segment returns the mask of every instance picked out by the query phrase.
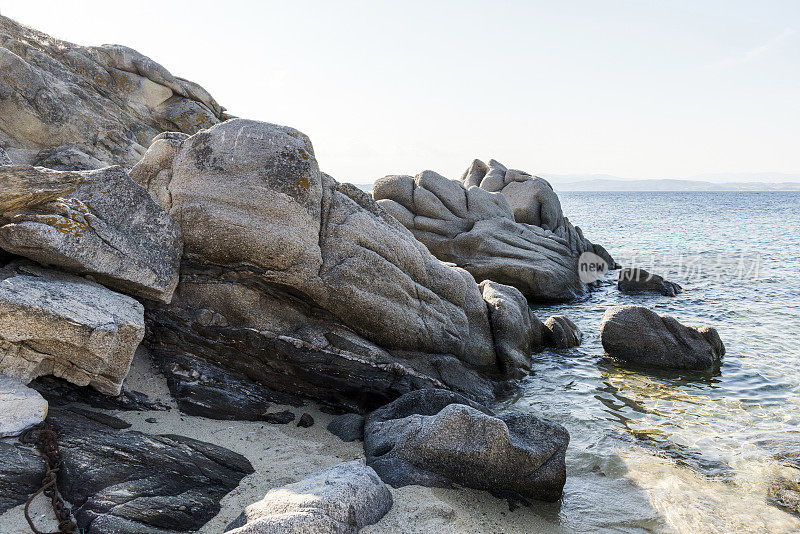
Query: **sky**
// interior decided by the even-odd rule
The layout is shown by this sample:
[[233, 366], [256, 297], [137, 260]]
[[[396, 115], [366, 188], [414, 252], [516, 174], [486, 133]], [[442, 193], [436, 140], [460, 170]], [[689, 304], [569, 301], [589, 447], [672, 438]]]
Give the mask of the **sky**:
[[535, 174], [608, 174], [629, 178], [681, 178], [701, 174], [750, 173], [800, 173], [800, 1], [679, 0], [509, 1], [238, 1], [212, 2], [175, 0], [138, 2], [0, 0], [0, 13], [59, 38], [85, 45], [125, 44], [152, 58], [177, 75], [201, 84], [233, 115], [296, 127], [311, 137], [321, 168], [341, 181], [368, 183], [387, 174], [415, 174], [428, 168], [457, 179], [473, 158], [492, 159]]

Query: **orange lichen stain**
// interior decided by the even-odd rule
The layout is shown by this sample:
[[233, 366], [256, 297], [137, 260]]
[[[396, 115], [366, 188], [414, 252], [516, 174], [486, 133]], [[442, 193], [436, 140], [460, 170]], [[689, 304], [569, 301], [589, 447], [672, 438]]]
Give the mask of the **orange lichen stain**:
[[304, 160], [308, 160], [310, 157], [308, 153], [304, 150], [303, 149], [299, 149], [299, 152], [301, 156]]
[[49, 226], [62, 233], [76, 237], [83, 235], [84, 231], [89, 229], [89, 223], [82, 221], [76, 221], [72, 219], [56, 216], [45, 216], [42, 220]]
[[307, 190], [311, 187], [309, 179], [306, 177], [302, 177], [300, 178], [294, 182], [294, 186], [295, 185], [299, 186]]

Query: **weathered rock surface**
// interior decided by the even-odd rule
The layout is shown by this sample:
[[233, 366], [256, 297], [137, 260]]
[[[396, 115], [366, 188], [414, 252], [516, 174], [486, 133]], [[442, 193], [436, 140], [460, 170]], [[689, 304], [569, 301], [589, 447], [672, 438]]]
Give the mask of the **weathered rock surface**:
[[81, 386], [90, 385], [102, 393], [118, 396], [123, 381], [129, 370], [134, 351], [144, 336], [143, 306], [133, 299], [110, 290], [96, 283], [74, 276], [19, 262], [13, 262], [0, 270], [0, 350], [0, 371], [27, 383], [39, 376], [51, 374]]
[[340, 415], [331, 421], [326, 428], [330, 432], [338, 437], [343, 441], [348, 442], [359, 440], [363, 440], [365, 419], [361, 414], [349, 413]]
[[150, 400], [147, 394], [127, 389], [124, 385], [119, 395], [115, 396], [102, 394], [93, 388], [88, 386], [81, 387], [54, 376], [41, 376], [30, 383], [29, 387], [39, 392], [51, 406], [61, 406], [73, 403], [81, 403], [100, 409], [130, 411], [161, 411], [168, 410], [169, 406], [159, 402]]
[[132, 181], [122, 167], [111, 167], [82, 173], [51, 171], [42, 168], [7, 166], [0, 169], [0, 199], [0, 247], [9, 252], [82, 275], [89, 275], [110, 288], [142, 298], [169, 302], [177, 284], [182, 245], [180, 229], [141, 186]]
[[247, 507], [245, 511], [246, 523], [241, 527], [228, 531], [229, 534], [274, 534], [291, 532], [297, 534], [354, 534], [364, 527], [376, 523], [391, 509], [393, 502], [391, 492], [372, 469], [357, 461], [350, 461], [313, 474], [296, 483], [269, 491], [263, 499]]
[[563, 315], [556, 315], [548, 318], [544, 323], [545, 332], [544, 337], [544, 345], [558, 349], [563, 349], [575, 347], [580, 345], [582, 341], [583, 335], [580, 329], [567, 317]]
[[14, 378], [0, 374], [0, 438], [19, 435], [27, 429], [43, 421], [47, 414], [48, 404], [41, 394]]
[[716, 330], [710, 327], [697, 328], [683, 325], [670, 316], [660, 315], [642, 306], [615, 306], [606, 310], [603, 316], [601, 326], [601, 342], [608, 356], [620, 360], [632, 363], [664, 368], [704, 370], [710, 368], [719, 363], [725, 352], [724, 346]]
[[11, 159], [2, 147], [0, 147], [0, 166], [11, 165], [12, 165], [12, 161]]
[[23, 445], [15, 438], [0, 439], [0, 514], [14, 507], [25, 503], [29, 496], [39, 489], [45, 474], [45, 464], [37, 451], [31, 446]]
[[[520, 374], [498, 355], [495, 336], [505, 336], [504, 353], [525, 351], [530, 342], [524, 331], [497, 333], [478, 285], [467, 271], [440, 263], [411, 233], [356, 187], [339, 183], [319, 171], [309, 138], [294, 129], [235, 118], [189, 137], [167, 134], [157, 140], [131, 174], [181, 226], [185, 244], [181, 281], [170, 306], [151, 306], [148, 312], [152, 351], [158, 359], [181, 353], [220, 364], [276, 391], [308, 397], [353, 410], [381, 404], [407, 391], [424, 387], [450, 387], [481, 397], [491, 397], [499, 380]], [[510, 308], [523, 299], [513, 299], [504, 305]]]
[[[586, 290], [578, 275], [578, 257], [587, 250], [606, 257], [610, 266], [616, 265], [605, 250], [585, 239], [580, 229], [572, 226], [562, 214], [558, 198], [545, 181], [518, 171], [508, 171], [493, 160], [488, 167], [477, 159], [462, 179], [463, 184], [446, 178], [432, 171], [425, 171], [415, 176], [387, 176], [375, 182], [372, 194], [379, 204], [410, 230], [438, 258], [464, 268], [479, 281], [490, 280], [516, 287], [529, 299], [552, 300], [570, 299], [582, 294]], [[530, 183], [537, 191], [531, 191], [516, 191], [517, 185]]]
[[206, 91], [196, 84], [174, 76], [159, 64], [131, 49], [117, 45], [86, 47], [58, 40], [0, 15], [0, 144], [16, 163], [47, 166], [64, 170], [80, 170], [114, 164], [130, 166], [140, 159], [153, 137], [165, 130], [194, 133], [227, 118], [225, 112]]
[[553, 502], [560, 498], [566, 479], [565, 454], [570, 436], [562, 426], [525, 413], [507, 412], [496, 417], [487, 409], [455, 393], [441, 390], [424, 390], [409, 393], [368, 415], [365, 425], [364, 446], [368, 464], [388, 483], [396, 487], [412, 484], [447, 487], [454, 483], [474, 488], [501, 492], [512, 492], [528, 498]]
[[644, 292], [655, 293], [659, 293], [665, 296], [675, 296], [682, 291], [681, 285], [668, 281], [658, 275], [652, 274], [643, 269], [637, 268], [625, 268], [620, 271], [618, 281], [618, 289], [623, 292], [630, 293], [640, 293]]
[[156, 534], [195, 531], [218, 513], [220, 499], [239, 484], [240, 480], [254, 470], [246, 458], [221, 447], [181, 436], [171, 435], [150, 435], [135, 431], [120, 432], [111, 426], [72, 411], [54, 408], [51, 418], [58, 427], [58, 441], [64, 464], [58, 474], [59, 487], [64, 498], [71, 503], [78, 526], [87, 534], [115, 533], [122, 534], [147, 532]]

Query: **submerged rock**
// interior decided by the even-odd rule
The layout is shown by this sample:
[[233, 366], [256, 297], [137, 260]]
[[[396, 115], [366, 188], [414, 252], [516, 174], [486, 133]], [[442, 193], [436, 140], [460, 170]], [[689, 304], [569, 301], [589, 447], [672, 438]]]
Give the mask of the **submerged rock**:
[[41, 168], [12, 166], [0, 168], [0, 183], [11, 183], [10, 192], [5, 187], [0, 190], [0, 204], [4, 208], [0, 217], [0, 247], [9, 252], [82, 275], [87, 275], [113, 289], [138, 297], [169, 302], [178, 281], [178, 271], [182, 250], [180, 230], [170, 217], [150, 197], [145, 190], [131, 180], [121, 166], [80, 173], [49, 171]]
[[644, 292], [659, 293], [665, 296], [675, 296], [682, 291], [681, 286], [675, 283], [666, 280], [658, 275], [652, 274], [643, 269], [635, 268], [625, 268], [620, 271], [618, 281], [618, 289], [623, 292], [630, 293], [637, 293]]
[[692, 327], [683, 325], [670, 316], [660, 315], [642, 306], [615, 306], [606, 310], [603, 316], [601, 326], [601, 341], [606, 354], [613, 358], [632, 363], [664, 368], [703, 370], [708, 369], [718, 364], [726, 351], [716, 329], [709, 327]]
[[510, 412], [495, 416], [487, 409], [456, 393], [439, 390], [425, 390], [409, 393], [368, 416], [365, 425], [364, 445], [368, 464], [387, 482], [395, 487], [413, 484], [446, 488], [455, 483], [469, 487], [498, 492], [513, 492], [527, 498], [548, 501], [559, 500], [566, 480], [565, 454], [570, 436], [563, 427], [530, 414]]
[[296, 483], [270, 490], [262, 500], [248, 506], [244, 512], [244, 525], [226, 532], [230, 534], [275, 534], [279, 533], [312, 534], [355, 534], [363, 527], [377, 523], [391, 508], [393, 504], [391, 492], [372, 469], [357, 461], [350, 461], [313, 474]]
[[27, 383], [39, 376], [53, 374], [80, 386], [90, 385], [102, 393], [116, 395], [120, 394], [122, 382], [129, 370], [134, 352], [144, 336], [143, 307], [138, 301], [82, 278], [19, 262], [14, 262], [0, 269], [0, 314], [4, 319], [0, 324], [0, 372], [14, 377]]
[[17, 435], [43, 421], [47, 414], [48, 408], [48, 403], [38, 392], [30, 388], [15, 378], [0, 374], [0, 438]]
[[[196, 360], [212, 362], [242, 374], [276, 392], [314, 398], [325, 404], [356, 411], [383, 403], [407, 391], [427, 387], [451, 387], [479, 397], [491, 397], [501, 381], [524, 372], [525, 358], [507, 358], [514, 350], [524, 354], [532, 341], [521, 324], [516, 331], [501, 332], [496, 328], [503, 322], [492, 321], [480, 289], [467, 271], [440, 263], [414, 236], [357, 187], [340, 183], [319, 171], [310, 140], [295, 129], [236, 118], [191, 136], [163, 135], [130, 173], [181, 226], [185, 245], [181, 281], [170, 306], [149, 306], [150, 344], [156, 359], [185, 354]], [[509, 309], [525, 301], [514, 296], [503, 305]], [[499, 358], [496, 337], [505, 341]], [[511, 296], [516, 291], [509, 287], [500, 293]]]
[[58, 474], [59, 487], [64, 499], [71, 503], [78, 526], [87, 534], [115, 533], [122, 534], [145, 532], [159, 534], [195, 531], [218, 513], [220, 499], [239, 484], [240, 479], [254, 471], [245, 457], [215, 445], [177, 435], [151, 435], [135, 431], [118, 431], [113, 427], [70, 410], [53, 409], [52, 419], [58, 427], [58, 442], [64, 464]]
[[65, 170], [80, 170], [114, 164], [130, 166], [140, 159], [153, 137], [165, 130], [193, 133], [227, 118], [222, 107], [201, 87], [194, 83], [174, 76], [161, 65], [131, 49], [117, 45], [86, 47], [59, 40], [0, 16], [0, 99], [0, 144], [16, 163], [48, 166]]
[[563, 315], [556, 315], [548, 318], [544, 323], [544, 345], [558, 349], [563, 349], [575, 347], [580, 345], [582, 341], [583, 335], [580, 329], [567, 317]]
[[612, 267], [616, 264], [603, 248], [592, 244], [562, 215], [559, 201], [547, 182], [519, 171], [509, 170], [492, 160], [488, 166], [476, 159], [462, 178], [462, 183], [448, 179], [432, 171], [425, 171], [415, 176], [387, 176], [375, 182], [372, 194], [379, 204], [410, 230], [437, 258], [463, 267], [479, 281], [490, 280], [516, 287], [529, 299], [550, 300], [570, 299], [581, 295], [586, 289], [578, 274], [578, 256], [587, 251], [599, 254]]

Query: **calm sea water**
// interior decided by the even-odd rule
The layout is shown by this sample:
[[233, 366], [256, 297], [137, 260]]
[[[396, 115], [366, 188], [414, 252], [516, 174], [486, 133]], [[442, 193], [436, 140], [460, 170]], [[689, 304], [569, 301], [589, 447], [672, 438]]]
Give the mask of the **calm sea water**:
[[[556, 313], [568, 315], [585, 333], [582, 347], [534, 354], [533, 374], [524, 381], [523, 392], [502, 405], [530, 411], [564, 424], [572, 434], [568, 454], [568, 481], [561, 504], [535, 506], [527, 512], [548, 516], [558, 528], [573, 532], [800, 532], [800, 518], [772, 504], [777, 489], [800, 477], [800, 193], [765, 192], [731, 193], [596, 193], [560, 193], [564, 213], [593, 241], [603, 244], [621, 265], [640, 265], [684, 286], [684, 292], [676, 297], [622, 295], [615, 289], [614, 273], [583, 301], [534, 308], [541, 319]], [[719, 371], [706, 373], [645, 373], [620, 367], [604, 359], [598, 333], [601, 317], [607, 307], [620, 304], [641, 304], [690, 324], [715, 326], [728, 349]]]

